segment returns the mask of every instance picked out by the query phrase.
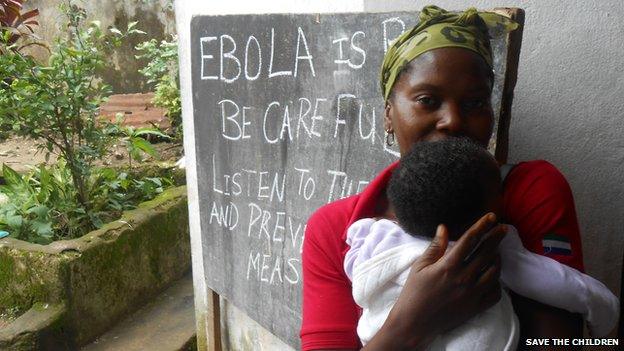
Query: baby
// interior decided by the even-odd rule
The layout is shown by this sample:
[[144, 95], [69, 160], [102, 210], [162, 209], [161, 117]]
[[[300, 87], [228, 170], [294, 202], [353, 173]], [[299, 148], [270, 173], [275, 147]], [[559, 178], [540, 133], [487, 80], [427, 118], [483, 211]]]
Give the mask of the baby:
[[[347, 242], [350, 246], [344, 261], [345, 272], [351, 280], [354, 300], [363, 310], [357, 329], [362, 344], [366, 344], [381, 327], [398, 297], [408, 275], [411, 266], [428, 247], [438, 225], [442, 223], [448, 227], [451, 240], [456, 240], [479, 218], [487, 212], [502, 213], [502, 181], [497, 163], [486, 150], [466, 139], [452, 138], [442, 141], [417, 143], [409, 154], [402, 158], [390, 181], [387, 191], [388, 198], [399, 223], [386, 219], [364, 218], [352, 224], [347, 231]], [[591, 277], [551, 259], [528, 251], [524, 248], [515, 228], [508, 226], [507, 234], [499, 246], [501, 261], [501, 286], [518, 294], [548, 305], [583, 315], [593, 336], [604, 336], [614, 328], [618, 318], [619, 302], [606, 286]], [[498, 303], [459, 327], [436, 338], [430, 346], [429, 350], [515, 350], [518, 344], [519, 324], [508, 295], [504, 290]]]

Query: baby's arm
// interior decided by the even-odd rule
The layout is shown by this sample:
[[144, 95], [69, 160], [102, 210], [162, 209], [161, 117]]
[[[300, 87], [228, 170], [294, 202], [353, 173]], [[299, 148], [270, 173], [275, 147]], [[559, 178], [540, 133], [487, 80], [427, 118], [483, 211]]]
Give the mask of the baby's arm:
[[581, 313], [587, 321], [591, 334], [598, 337], [608, 334], [615, 326], [617, 322], [619, 309], [619, 301], [604, 284], [589, 276], [547, 257], [533, 253], [525, 249], [514, 227], [508, 226], [509, 230], [500, 245], [500, 251], [502, 263], [501, 274], [501, 281], [514, 292], [539, 302], [575, 313]]

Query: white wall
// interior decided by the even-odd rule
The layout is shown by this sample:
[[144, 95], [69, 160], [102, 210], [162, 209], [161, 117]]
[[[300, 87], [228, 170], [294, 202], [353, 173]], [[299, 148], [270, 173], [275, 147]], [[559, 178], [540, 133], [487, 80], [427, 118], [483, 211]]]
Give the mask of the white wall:
[[[583, 252], [587, 272], [603, 282], [619, 296], [624, 246], [624, 43], [621, 36], [624, 32], [624, 3], [620, 0], [582, 1], [502, 1], [474, 0], [469, 3], [480, 9], [509, 6], [524, 8], [526, 17], [510, 131], [509, 161], [513, 163], [524, 160], [545, 159], [557, 166], [569, 181], [575, 199], [583, 242]], [[384, 2], [365, 0], [365, 11], [418, 10], [432, 1], [392, 0]], [[443, 8], [456, 10], [465, 8], [468, 2], [457, 0], [439, 0], [432, 2]]]
[[[112, 87], [115, 94], [147, 91], [150, 87], [146, 86], [146, 79], [137, 71], [146, 64], [145, 60], [138, 60], [134, 57], [139, 53], [133, 48], [141, 42], [154, 38], [159, 41], [163, 39], [171, 40], [171, 34], [175, 34], [173, 12], [169, 7], [169, 0], [120, 1], [114, 0], [85, 0], [71, 2], [87, 12], [87, 19], [85, 23], [96, 20], [100, 21], [102, 28], [116, 26], [125, 31], [129, 22], [138, 21], [137, 28], [145, 31], [147, 35], [136, 35], [126, 39], [110, 58], [112, 68], [103, 70], [102, 74], [104, 81]], [[40, 13], [37, 19], [39, 26], [35, 27], [35, 34], [40, 37], [43, 42], [53, 47], [55, 38], [66, 35], [66, 27], [67, 19], [59, 9], [59, 4], [65, 4], [67, 0], [30, 0], [25, 3], [25, 10], [38, 8]], [[31, 54], [41, 60], [47, 59], [49, 52], [40, 47], [31, 47]]]
[[[621, 0], [585, 1], [497, 1], [478, 0], [470, 2], [478, 8], [487, 9], [499, 6], [517, 6], [526, 10], [526, 25], [521, 53], [518, 83], [516, 87], [510, 135], [510, 162], [543, 158], [556, 165], [568, 179], [575, 197], [583, 241], [586, 270], [609, 286], [618, 296], [624, 246], [624, 129], [624, 41], [620, 37], [624, 30], [624, 4]], [[337, 12], [418, 10], [431, 1], [396, 0], [384, 1], [316, 1], [310, 0], [261, 2], [257, 1], [194, 1], [176, 0], [176, 13], [182, 58], [188, 64], [182, 64], [183, 108], [185, 116], [191, 117], [189, 38], [188, 28], [191, 14], [259, 13], [272, 12]], [[225, 344], [234, 350], [289, 350], [284, 344], [264, 333], [262, 329], [227, 303], [224, 308]], [[205, 289], [201, 251], [201, 240], [198, 223], [191, 223], [196, 292], [196, 309], [205, 310]], [[189, 160], [194, 161], [192, 118], [184, 118], [185, 148]], [[197, 213], [197, 191], [192, 180], [197, 177], [192, 163], [188, 169], [191, 213]], [[450, 9], [464, 9], [467, 2], [457, 0], [437, 0], [436, 5]]]

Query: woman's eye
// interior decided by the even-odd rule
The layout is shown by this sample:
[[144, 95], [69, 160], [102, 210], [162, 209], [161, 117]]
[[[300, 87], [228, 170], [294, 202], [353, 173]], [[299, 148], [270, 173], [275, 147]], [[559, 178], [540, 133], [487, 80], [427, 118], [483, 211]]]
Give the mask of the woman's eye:
[[437, 99], [434, 98], [430, 96], [421, 96], [416, 99], [416, 101], [420, 104], [429, 107], [435, 106], [437, 103]]
[[466, 101], [464, 104], [463, 103], [465, 109], [474, 109], [483, 108], [487, 106], [487, 100], [483, 99], [474, 99]]

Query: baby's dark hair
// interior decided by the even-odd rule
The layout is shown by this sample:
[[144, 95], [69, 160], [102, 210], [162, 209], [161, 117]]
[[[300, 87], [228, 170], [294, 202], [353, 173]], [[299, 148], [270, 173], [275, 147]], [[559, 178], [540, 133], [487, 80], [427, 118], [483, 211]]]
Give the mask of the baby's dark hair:
[[456, 138], [452, 137], [441, 141], [416, 143], [408, 154], [403, 156], [388, 185], [387, 196], [394, 210], [399, 223], [407, 232], [413, 235], [434, 236], [438, 224], [446, 224], [452, 237], [462, 233], [481, 216], [488, 212], [492, 196], [501, 195], [492, 193], [500, 188], [500, 173], [496, 162], [487, 150], [466, 138]]

